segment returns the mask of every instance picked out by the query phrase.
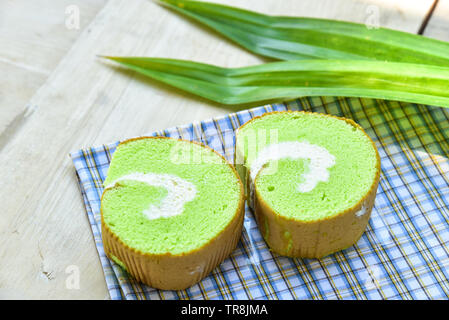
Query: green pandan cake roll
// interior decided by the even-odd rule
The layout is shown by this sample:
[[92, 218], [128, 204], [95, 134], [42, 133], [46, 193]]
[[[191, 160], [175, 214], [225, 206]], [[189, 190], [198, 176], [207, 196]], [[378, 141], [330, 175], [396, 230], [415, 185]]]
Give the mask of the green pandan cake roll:
[[294, 257], [319, 258], [346, 248], [356, 243], [366, 228], [374, 202], [380, 175], [380, 158], [373, 142], [360, 126], [351, 120], [317, 113], [287, 111], [267, 113], [262, 116], [254, 118], [239, 128], [236, 134], [235, 162], [237, 170], [244, 184], [250, 207], [254, 210], [259, 228], [269, 247], [278, 254]]
[[240, 239], [244, 212], [244, 198], [243, 187], [235, 170], [225, 159], [208, 147], [187, 141], [158, 137], [147, 137], [127, 140], [119, 144], [115, 152], [104, 184], [105, 188], [101, 199], [102, 233], [104, 249], [108, 257], [119, 264], [138, 280], [156, 288], [171, 290], [185, 289], [199, 281], [207, 275], [231, 253]]

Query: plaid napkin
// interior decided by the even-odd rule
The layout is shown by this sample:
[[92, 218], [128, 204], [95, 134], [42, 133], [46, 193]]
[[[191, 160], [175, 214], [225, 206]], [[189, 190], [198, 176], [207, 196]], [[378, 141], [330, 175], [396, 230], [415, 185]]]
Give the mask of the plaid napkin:
[[234, 143], [234, 130], [253, 117], [274, 110], [307, 110], [351, 118], [361, 125], [375, 142], [381, 156], [382, 172], [376, 200], [368, 228], [357, 244], [345, 250], [321, 259], [295, 259], [279, 256], [269, 251], [258, 229], [252, 211], [246, 207], [243, 234], [238, 246], [232, 254], [204, 280], [190, 288], [180, 291], [165, 291], [154, 289], [135, 281], [118, 266], [107, 258], [103, 250], [100, 229], [100, 197], [102, 193], [102, 185], [113, 153], [119, 142], [77, 151], [71, 154], [75, 167], [81, 191], [109, 290], [112, 299], [430, 299], [449, 298], [449, 292], [449, 114], [446, 109], [388, 101], [351, 98], [304, 98], [284, 104], [274, 104], [239, 112], [215, 119], [156, 132], [151, 134], [199, 141], [212, 147], [232, 162]]

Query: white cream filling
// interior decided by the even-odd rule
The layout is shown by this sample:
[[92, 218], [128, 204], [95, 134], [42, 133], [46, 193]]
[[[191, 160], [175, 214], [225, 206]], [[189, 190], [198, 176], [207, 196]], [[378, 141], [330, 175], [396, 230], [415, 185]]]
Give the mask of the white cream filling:
[[366, 214], [368, 210], [368, 208], [365, 204], [365, 202], [360, 209], [355, 213], [356, 217], [360, 217], [359, 218]]
[[161, 218], [166, 218], [178, 215], [183, 212], [185, 203], [191, 201], [195, 198], [197, 191], [195, 185], [175, 175], [169, 174], [147, 173], [148, 174], [140, 173], [133, 173], [120, 177], [104, 188], [106, 189], [114, 187], [119, 181], [130, 180], [142, 182], [152, 186], [165, 188], [167, 191], [167, 196], [161, 200], [161, 202], [157, 205], [152, 205], [147, 209], [143, 211], [143, 212], [149, 220]]
[[[303, 193], [309, 192], [313, 190], [319, 182], [327, 182], [330, 176], [328, 169], [335, 165], [335, 157], [325, 148], [318, 145], [312, 144], [305, 141], [301, 142], [295, 141], [290, 141], [270, 145], [266, 147], [258, 153], [256, 158], [250, 166], [250, 186], [251, 198], [253, 198], [254, 190], [254, 182], [257, 175], [264, 165], [269, 162], [286, 158], [290, 158], [294, 160], [301, 159], [310, 159], [308, 171], [302, 174], [303, 182], [297, 183], [296, 187], [296, 191]], [[274, 165], [272, 170], [276, 170], [278, 168]]]

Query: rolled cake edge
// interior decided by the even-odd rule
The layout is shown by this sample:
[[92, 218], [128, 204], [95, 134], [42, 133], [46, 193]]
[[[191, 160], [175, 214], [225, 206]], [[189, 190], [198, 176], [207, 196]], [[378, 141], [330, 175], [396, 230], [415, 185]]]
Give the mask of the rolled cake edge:
[[[376, 175], [368, 192], [352, 207], [328, 217], [312, 221], [303, 221], [283, 216], [274, 210], [262, 199], [254, 182], [255, 188], [253, 203], [253, 211], [260, 231], [268, 246], [273, 252], [285, 256], [303, 258], [321, 258], [333, 253], [343, 250], [355, 244], [366, 230], [374, 203], [380, 178], [380, 156], [374, 142], [366, 133], [360, 125], [349, 119], [326, 114], [320, 114], [325, 117], [332, 117], [344, 121], [361, 130], [371, 143], [376, 153]], [[317, 114], [313, 112], [301, 111], [273, 111], [253, 118], [238, 128], [240, 129], [255, 119], [263, 117], [269, 114], [296, 113]], [[239, 168], [245, 176], [245, 194], [249, 189], [249, 170], [241, 163]], [[237, 137], [236, 138], [234, 161], [237, 165], [237, 157], [242, 156], [238, 154]], [[365, 211], [362, 215], [358, 215], [361, 209]]]
[[[134, 140], [151, 138], [158, 139], [172, 139], [197, 144], [210, 150], [222, 158], [226, 164], [230, 166], [240, 185], [240, 197], [237, 209], [233, 217], [226, 227], [207, 243], [193, 250], [179, 254], [154, 254], [142, 252], [125, 244], [110, 228], [104, 221], [103, 206], [100, 207], [102, 239], [105, 252], [109, 259], [120, 262], [125, 268], [127, 272], [137, 280], [154, 288], [165, 290], [183, 290], [199, 282], [228, 257], [236, 247], [241, 236], [245, 207], [245, 200], [242, 182], [234, 167], [221, 155], [211, 148], [202, 144], [192, 141], [163, 137], [139, 137], [126, 140], [119, 144], [123, 144]], [[107, 189], [102, 194], [101, 201]]]

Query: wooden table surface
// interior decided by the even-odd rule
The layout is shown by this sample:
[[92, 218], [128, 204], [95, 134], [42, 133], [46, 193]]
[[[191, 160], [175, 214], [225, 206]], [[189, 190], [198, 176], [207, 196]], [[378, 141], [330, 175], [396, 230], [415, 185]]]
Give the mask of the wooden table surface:
[[[189, 59], [226, 66], [241, 66], [259, 63], [263, 60], [148, 0], [1, 0], [0, 5], [0, 200], [2, 207], [0, 226], [0, 298], [61, 299], [108, 299], [109, 296], [71, 161], [67, 153], [83, 147], [107, 143], [169, 127], [228, 113], [237, 110], [199, 99], [131, 73], [119, 73], [95, 57], [99, 54], [155, 56]], [[414, 33], [421, 31], [427, 36], [449, 41], [449, 0], [439, 0], [432, 13], [433, 0], [210, 0], [271, 14], [322, 17], [365, 23], [377, 23], [382, 26]]]

